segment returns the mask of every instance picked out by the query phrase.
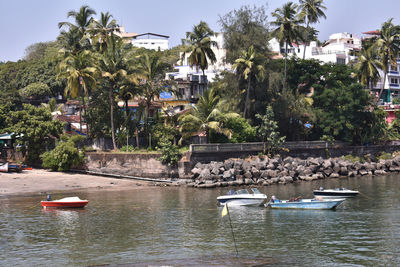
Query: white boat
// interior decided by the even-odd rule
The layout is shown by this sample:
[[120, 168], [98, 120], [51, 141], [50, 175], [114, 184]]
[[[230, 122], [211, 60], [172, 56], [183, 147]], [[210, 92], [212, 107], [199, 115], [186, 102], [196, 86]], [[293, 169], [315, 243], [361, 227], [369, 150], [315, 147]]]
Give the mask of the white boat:
[[313, 190], [314, 196], [319, 196], [325, 198], [349, 198], [357, 196], [359, 193], [359, 191], [356, 191], [343, 188], [329, 189], [320, 188], [319, 190]]
[[251, 188], [252, 193], [251, 193], [246, 189], [241, 189], [236, 191], [234, 190], [230, 190], [227, 195], [224, 195], [217, 197], [217, 201], [218, 200], [220, 205], [225, 205], [225, 203], [229, 203], [229, 206], [260, 206], [265, 203], [267, 199], [267, 195], [263, 194], [256, 188]]
[[88, 204], [88, 200], [82, 200], [78, 197], [67, 197], [62, 199], [56, 200], [51, 200], [50, 194], [46, 201], [41, 201], [41, 205], [46, 208], [46, 207], [63, 208], [82, 208]]
[[5, 163], [1, 165], [0, 166], [0, 172], [8, 172], [8, 162]]

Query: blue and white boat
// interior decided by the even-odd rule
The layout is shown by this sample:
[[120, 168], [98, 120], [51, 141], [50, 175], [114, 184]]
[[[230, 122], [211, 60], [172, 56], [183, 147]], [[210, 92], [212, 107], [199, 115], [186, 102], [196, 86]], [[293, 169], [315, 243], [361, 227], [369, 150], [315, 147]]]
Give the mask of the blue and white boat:
[[224, 195], [217, 197], [217, 199], [220, 205], [223, 205], [228, 202], [229, 206], [260, 206], [265, 203], [267, 199], [267, 195], [263, 194], [256, 188], [251, 188], [252, 193], [251, 193], [246, 189], [241, 189], [236, 191], [234, 190], [230, 190], [227, 195]]
[[318, 210], [325, 209], [334, 209], [346, 200], [344, 198], [340, 199], [325, 199], [321, 198], [309, 199], [300, 199], [292, 201], [288, 200], [280, 200], [276, 198], [273, 197], [269, 203], [264, 205], [266, 206], [270, 205], [269, 206], [274, 209], [314, 209]]
[[325, 189], [321, 187], [319, 190], [313, 190], [314, 196], [319, 196], [325, 198], [350, 198], [357, 196], [359, 193], [359, 191], [351, 190], [344, 188], [329, 189]]

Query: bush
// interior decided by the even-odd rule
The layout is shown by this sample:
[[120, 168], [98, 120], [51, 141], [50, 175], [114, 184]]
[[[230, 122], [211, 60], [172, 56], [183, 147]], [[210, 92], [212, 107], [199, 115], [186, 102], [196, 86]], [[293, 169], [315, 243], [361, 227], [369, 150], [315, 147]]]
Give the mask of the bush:
[[131, 152], [135, 151], [135, 147], [134, 147], [130, 145], [126, 146], [127, 145], [123, 146], [120, 148], [121, 153], [122, 152]]
[[169, 166], [175, 166], [179, 160], [180, 158], [180, 153], [178, 147], [172, 144], [172, 142], [166, 137], [162, 137], [160, 140], [159, 144], [161, 151], [162, 156], [158, 159], [161, 160], [163, 164], [167, 164]]
[[40, 156], [43, 162], [42, 166], [45, 168], [48, 168], [54, 171], [69, 171], [73, 167], [78, 166], [84, 162], [84, 156], [83, 152], [80, 152], [76, 146], [73, 140], [76, 140], [72, 138], [66, 141], [62, 140], [56, 145], [56, 147], [52, 150], [44, 153]]
[[380, 152], [379, 154], [378, 152], [377, 159], [378, 160], [382, 160], [380, 159], [384, 160], [387, 160], [392, 158], [392, 155], [390, 153], [384, 152]]

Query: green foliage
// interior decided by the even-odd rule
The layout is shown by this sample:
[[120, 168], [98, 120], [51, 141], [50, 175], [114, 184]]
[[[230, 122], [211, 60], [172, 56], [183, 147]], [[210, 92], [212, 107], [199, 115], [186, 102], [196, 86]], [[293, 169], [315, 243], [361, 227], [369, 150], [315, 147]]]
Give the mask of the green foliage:
[[176, 165], [180, 158], [180, 153], [178, 147], [172, 144], [171, 140], [166, 136], [162, 137], [159, 143], [159, 145], [162, 156], [158, 159], [161, 160], [163, 164], [167, 164], [169, 166], [176, 166]]
[[264, 115], [256, 114], [256, 118], [261, 119], [261, 124], [256, 127], [257, 135], [261, 137], [262, 141], [265, 143], [264, 148], [264, 153], [273, 156], [280, 148], [284, 142], [285, 137], [280, 137], [279, 134], [277, 122], [274, 119], [274, 114], [271, 106], [266, 107], [266, 114]]
[[6, 121], [8, 127], [3, 131], [14, 133], [20, 137], [16, 140], [23, 146], [23, 152], [26, 152], [26, 162], [29, 164], [37, 164], [40, 160], [39, 156], [44, 151], [54, 145], [56, 139], [61, 133], [63, 129], [63, 124], [59, 121], [53, 119], [49, 111], [43, 107], [37, 108], [31, 105], [24, 104], [22, 110], [9, 112]]
[[392, 159], [392, 154], [385, 152], [381, 152], [377, 154], [377, 160], [385, 160]]
[[38, 82], [30, 84], [19, 91], [19, 92], [21, 96], [22, 97], [26, 99], [43, 99], [51, 95], [51, 91], [47, 84], [46, 84]]
[[131, 152], [135, 151], [135, 148], [132, 146], [130, 145], [126, 146], [127, 145], [123, 146], [120, 148], [121, 153], [122, 152]]
[[216, 133], [211, 131], [210, 136], [210, 143], [233, 143], [252, 142], [257, 141], [257, 137], [256, 128], [250, 125], [250, 124], [247, 120], [240, 116], [230, 116], [228, 113], [224, 118], [223, 123], [224, 127], [231, 131], [231, 138], [225, 135]]
[[233, 64], [235, 60], [239, 57], [243, 50], [247, 50], [250, 46], [254, 47], [256, 53], [266, 56], [269, 54], [268, 42], [265, 41], [270, 39], [269, 38], [268, 24], [266, 10], [266, 6], [256, 7], [244, 6], [237, 10], [234, 10], [221, 17], [219, 21], [224, 37], [224, 45], [227, 51], [226, 57], [227, 62]]
[[63, 137], [61, 141], [57, 143], [56, 147], [52, 150], [44, 153], [40, 156], [43, 162], [42, 165], [45, 168], [51, 169], [54, 171], [68, 171], [72, 168], [81, 165], [84, 161], [84, 153], [79, 151], [77, 147], [77, 143], [81, 142], [82, 138], [78, 136], [72, 136], [69, 140], [68, 137]]
[[353, 163], [357, 163], [358, 162], [363, 163], [364, 161], [363, 159], [358, 156], [350, 155], [351, 154], [344, 156], [344, 159]]

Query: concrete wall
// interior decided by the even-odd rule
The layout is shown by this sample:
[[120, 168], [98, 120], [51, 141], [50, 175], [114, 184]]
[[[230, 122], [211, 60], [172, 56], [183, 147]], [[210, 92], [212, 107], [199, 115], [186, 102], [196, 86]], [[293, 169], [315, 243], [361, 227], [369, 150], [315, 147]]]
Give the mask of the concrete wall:
[[99, 153], [91, 152], [86, 154], [87, 158], [86, 165], [88, 171], [102, 173], [117, 175], [132, 176], [147, 178], [156, 178], [160, 179], [177, 178], [179, 175], [178, 167], [170, 167], [163, 164], [158, 159], [162, 154], [144, 154], [122, 153]]

